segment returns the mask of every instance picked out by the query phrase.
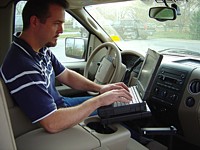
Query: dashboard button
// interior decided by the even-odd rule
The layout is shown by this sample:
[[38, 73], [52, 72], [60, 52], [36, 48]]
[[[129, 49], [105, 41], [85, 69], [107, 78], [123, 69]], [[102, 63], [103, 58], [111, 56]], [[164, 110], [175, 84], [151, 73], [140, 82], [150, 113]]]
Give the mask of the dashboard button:
[[186, 106], [191, 107], [193, 107], [195, 103], [195, 101], [193, 97], [188, 97], [186, 100]]

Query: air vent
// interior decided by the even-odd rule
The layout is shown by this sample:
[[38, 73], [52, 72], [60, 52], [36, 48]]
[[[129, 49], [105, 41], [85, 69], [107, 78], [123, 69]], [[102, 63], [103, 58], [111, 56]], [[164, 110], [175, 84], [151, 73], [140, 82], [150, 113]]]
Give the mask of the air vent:
[[200, 92], [200, 80], [195, 80], [191, 82], [190, 87], [190, 91], [195, 94]]

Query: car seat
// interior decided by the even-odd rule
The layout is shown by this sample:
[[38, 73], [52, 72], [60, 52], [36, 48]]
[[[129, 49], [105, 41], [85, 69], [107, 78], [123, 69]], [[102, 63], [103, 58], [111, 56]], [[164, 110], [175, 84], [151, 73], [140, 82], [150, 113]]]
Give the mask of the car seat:
[[[0, 149], [5, 150], [51, 150], [58, 149], [56, 150], [71, 149], [84, 149], [82, 150], [94, 149], [100, 147], [99, 141], [94, 137], [90, 135], [90, 133], [82, 129], [82, 127], [78, 125], [73, 128], [68, 129], [62, 132], [55, 134], [50, 134], [46, 132], [43, 128], [41, 128], [39, 124], [32, 124], [28, 118], [20, 109], [14, 101], [13, 101], [3, 80], [0, 77], [0, 121], [1, 119], [0, 126], [0, 134], [2, 138], [0, 140]], [[78, 141], [78, 145], [75, 139], [75, 137]]]
[[[80, 125], [80, 124], [73, 127], [74, 128], [67, 129], [61, 132], [54, 134], [47, 133], [43, 128], [41, 128], [39, 124], [32, 124], [31, 122], [20, 109], [14, 101], [13, 101], [3, 80], [0, 77], [0, 121], [1, 119], [0, 126], [0, 135], [4, 138], [0, 138], [0, 150], [57, 150], [72, 149], [91, 150], [89, 149], [98, 150], [112, 150], [108, 147], [100, 142], [105, 142], [105, 140], [101, 141], [90, 132]], [[125, 144], [126, 150], [138, 149], [136, 150], [148, 150], [148, 149], [133, 139], [127, 137], [127, 147]], [[121, 132], [118, 134], [113, 135], [113, 139], [119, 138], [123, 135], [127, 134], [126, 129], [125, 132]], [[100, 137], [106, 137], [106, 135], [99, 134]], [[120, 148], [114, 147], [115, 150]], [[109, 135], [109, 140], [111, 140]], [[120, 143], [118, 140], [118, 144]]]

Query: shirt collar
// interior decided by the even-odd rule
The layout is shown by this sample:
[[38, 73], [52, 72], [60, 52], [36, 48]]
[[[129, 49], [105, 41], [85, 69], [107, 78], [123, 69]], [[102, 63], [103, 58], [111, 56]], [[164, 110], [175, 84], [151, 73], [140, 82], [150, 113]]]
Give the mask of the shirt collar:
[[[34, 57], [38, 56], [38, 52], [35, 52], [32, 48], [27, 42], [22, 39], [19, 38], [19, 35], [22, 33], [18, 32], [17, 33], [13, 35], [14, 42], [15, 42], [21, 46], [25, 51], [33, 57]], [[44, 52], [47, 47], [44, 47], [40, 49], [39, 52], [39, 53], [44, 54]]]

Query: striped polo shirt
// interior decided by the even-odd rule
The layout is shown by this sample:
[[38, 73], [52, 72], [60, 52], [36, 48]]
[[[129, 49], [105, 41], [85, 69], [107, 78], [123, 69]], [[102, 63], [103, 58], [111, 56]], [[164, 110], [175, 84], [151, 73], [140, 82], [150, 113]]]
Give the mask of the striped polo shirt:
[[50, 50], [46, 47], [42, 48], [38, 53], [33, 50], [30, 45], [23, 40], [15, 36], [14, 35], [14, 40], [1, 67], [1, 76], [6, 84], [9, 90], [11, 95], [16, 102], [19, 106], [31, 120], [34, 124], [52, 113], [57, 110], [58, 107], [65, 107], [65, 105], [62, 97], [56, 89], [55, 86], [55, 77], [60, 75], [65, 69], [65, 68], [56, 58]]

